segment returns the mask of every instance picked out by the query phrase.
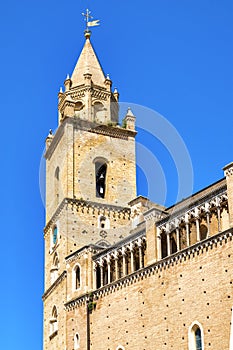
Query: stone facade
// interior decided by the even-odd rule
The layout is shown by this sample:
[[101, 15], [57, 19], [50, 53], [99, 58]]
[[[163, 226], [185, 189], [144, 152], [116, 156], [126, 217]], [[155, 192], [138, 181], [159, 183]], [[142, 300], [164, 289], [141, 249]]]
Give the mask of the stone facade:
[[203, 349], [229, 349], [230, 342], [233, 350], [233, 333], [231, 329], [232, 309], [233, 205], [233, 182], [232, 163], [225, 167], [225, 178], [169, 208], [154, 203], [142, 196], [136, 197], [135, 150], [135, 117], [129, 108], [121, 127], [118, 123], [118, 92], [111, 90], [111, 80], [103, 71], [90, 41], [90, 32], [86, 31], [86, 41], [71, 78], [67, 76], [64, 92], [60, 91], [58, 97], [59, 127], [55, 134], [50, 133], [46, 140], [46, 224], [44, 232], [45, 244], [45, 291], [43, 296], [44, 306], [44, 350], [69, 350], [86, 349], [100, 350]]

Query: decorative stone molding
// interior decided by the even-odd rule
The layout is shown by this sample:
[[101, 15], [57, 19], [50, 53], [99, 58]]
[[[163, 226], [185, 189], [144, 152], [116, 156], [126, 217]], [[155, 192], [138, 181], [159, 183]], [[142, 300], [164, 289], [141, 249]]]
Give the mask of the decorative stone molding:
[[[94, 300], [101, 298], [115, 291], [126, 287], [135, 282], [151, 276], [161, 271], [173, 266], [184, 262], [193, 258], [197, 255], [203, 254], [210, 248], [217, 248], [218, 244], [226, 244], [230, 240], [232, 240], [233, 234], [233, 230], [232, 228], [217, 234], [192, 246], [187, 248], [161, 260], [143, 268], [131, 274], [114, 281], [109, 284], [102, 287], [94, 291], [93, 290], [93, 294]], [[82, 296], [66, 303], [65, 306], [66, 310], [69, 311], [75, 308], [84, 304], [86, 296]]]
[[116, 258], [116, 256], [120, 254], [119, 253], [123, 255], [127, 250], [132, 251], [133, 251], [135, 247], [141, 247], [143, 242], [146, 242], [146, 235], [145, 232], [141, 233], [139, 237], [136, 237], [132, 238], [131, 236], [127, 237], [126, 243], [124, 239], [124, 242], [120, 241], [117, 247], [115, 245], [104, 251], [99, 253], [95, 256], [93, 256], [93, 261], [97, 264], [102, 265], [104, 260], [105, 261], [109, 261], [110, 258]]
[[146, 234], [145, 229], [144, 229], [130, 235], [113, 245], [106, 249], [102, 252], [98, 253], [97, 254], [93, 256], [93, 260], [95, 261], [100, 258], [104, 258], [107, 254], [112, 254], [117, 250], [126, 251], [126, 249], [131, 245], [129, 244], [133, 244], [136, 242], [140, 239], [144, 241], [146, 240]]
[[82, 200], [83, 199], [64, 198], [62, 202], [60, 204], [52, 217], [44, 229], [45, 236], [49, 230], [56, 222], [59, 215], [66, 206], [66, 208], [70, 207], [72, 210], [76, 210], [78, 212], [84, 212], [85, 209], [88, 213], [91, 209], [93, 215], [96, 214], [101, 215], [99, 214], [110, 216], [121, 218], [125, 219], [130, 220], [130, 215], [131, 213], [130, 208], [118, 206], [95, 202]]
[[227, 177], [229, 177], [233, 175], [233, 162], [229, 164], [223, 168], [224, 172], [224, 175]]
[[152, 208], [150, 209], [142, 215], [144, 215], [145, 222], [146, 221], [154, 220], [155, 221], [163, 219], [166, 216], [168, 216], [168, 213], [164, 212], [166, 211], [159, 210], [155, 208]]
[[222, 188], [221, 193], [217, 193], [219, 194], [207, 198], [204, 202], [196, 204], [196, 206], [192, 206], [191, 208], [186, 209], [186, 211], [177, 213], [177, 217], [174, 212], [174, 214], [157, 222], [156, 225], [160, 230], [163, 230], [167, 232], [172, 230], [175, 227], [177, 227], [177, 222], [181, 223], [182, 222], [186, 223], [187, 224], [189, 223], [191, 218], [199, 219], [200, 214], [204, 208], [204, 212], [207, 213], [211, 210], [210, 209], [214, 207], [219, 208], [223, 203], [227, 205], [227, 192], [224, 186], [224, 192]]
[[[206, 202], [210, 199], [224, 192], [226, 192], [227, 187], [226, 183], [226, 179], [224, 178], [216, 183], [204, 189], [190, 197], [187, 198], [171, 207], [166, 209], [167, 214], [171, 216], [169, 218], [176, 217], [186, 211], [188, 211]], [[166, 217], [165, 219], [160, 220], [161, 222], [166, 221]]]
[[57, 287], [67, 276], [67, 272], [65, 270], [48, 289], [45, 292], [42, 297], [42, 298], [44, 302], [47, 298]]
[[96, 253], [101, 251], [102, 250], [101, 248], [96, 246], [97, 245], [88, 245], [90, 246], [83, 247], [77, 251], [73, 253], [65, 258], [67, 264], [78, 259], [89, 253], [96, 254]]

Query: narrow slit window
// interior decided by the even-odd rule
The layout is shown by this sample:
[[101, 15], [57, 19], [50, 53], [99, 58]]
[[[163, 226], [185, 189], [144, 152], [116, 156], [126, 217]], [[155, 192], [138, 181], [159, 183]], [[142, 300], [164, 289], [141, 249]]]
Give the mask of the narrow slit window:
[[76, 272], [76, 289], [79, 289], [80, 287], [80, 269], [81, 268], [77, 267]]
[[102, 198], [106, 197], [105, 196], [106, 184], [106, 178], [107, 166], [106, 164], [102, 164], [97, 162], [96, 165], [96, 196]]

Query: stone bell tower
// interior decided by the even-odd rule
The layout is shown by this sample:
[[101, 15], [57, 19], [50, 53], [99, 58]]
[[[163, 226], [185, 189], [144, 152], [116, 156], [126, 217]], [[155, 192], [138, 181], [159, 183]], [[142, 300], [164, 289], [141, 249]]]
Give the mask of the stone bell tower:
[[71, 77], [68, 76], [64, 83], [65, 87], [65, 92], [59, 92], [59, 104], [58, 108], [59, 112], [59, 124], [63, 121], [65, 117], [77, 117], [89, 121], [103, 124], [118, 123], [118, 104], [117, 104], [119, 95], [117, 91], [111, 92], [112, 82], [108, 74], [106, 77], [105, 75], [90, 41], [91, 31], [85, 31], [85, 35], [86, 41]]
[[[136, 195], [135, 152], [135, 118], [131, 111], [127, 112], [121, 127], [118, 122], [118, 91], [112, 91], [112, 83], [109, 77], [105, 75], [90, 40], [91, 32], [86, 29], [84, 45], [71, 76], [66, 78], [63, 89], [58, 93], [58, 127], [55, 133], [50, 132], [46, 140], [46, 224], [44, 232], [45, 242], [45, 292], [43, 297], [44, 303], [44, 350], [66, 349], [67, 330], [64, 309], [64, 303], [88, 291], [95, 289], [93, 270], [92, 254], [116, 242], [129, 235], [131, 224], [129, 203]], [[75, 287], [72, 277], [75, 272], [77, 276]], [[58, 332], [58, 323], [63, 325]]]

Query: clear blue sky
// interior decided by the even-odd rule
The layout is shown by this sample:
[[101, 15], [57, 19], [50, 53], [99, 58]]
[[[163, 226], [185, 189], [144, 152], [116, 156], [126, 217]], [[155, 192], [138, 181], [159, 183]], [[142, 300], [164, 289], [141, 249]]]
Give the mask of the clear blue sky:
[[[37, 1], [2, 1], [0, 14], [1, 76], [1, 134], [0, 141], [2, 156], [0, 177], [1, 183], [1, 294], [0, 349], [10, 349], [37, 350], [42, 349], [42, 307], [41, 296], [43, 292], [43, 240], [44, 210], [40, 197], [38, 181], [39, 165], [45, 138], [50, 128], [55, 129], [57, 124], [57, 93], [67, 74], [71, 73], [84, 41], [83, 32], [84, 26], [81, 14], [88, 5], [96, 19], [101, 19], [101, 26], [93, 29], [92, 41], [106, 73], [110, 73], [114, 86], [118, 86], [121, 101], [136, 103], [156, 110], [170, 121], [178, 131], [185, 142], [192, 160], [194, 172], [194, 191], [198, 190], [221, 178], [223, 174], [221, 168], [232, 160], [233, 94], [233, 0], [180, 0], [108, 1], [104, 0], [78, 1], [43, 0]], [[154, 147], [148, 135], [137, 139], [155, 152], [163, 166], [163, 147]], [[172, 188], [172, 169], [164, 167], [168, 183], [168, 188]], [[143, 184], [139, 184], [140, 192], [144, 191]]]

